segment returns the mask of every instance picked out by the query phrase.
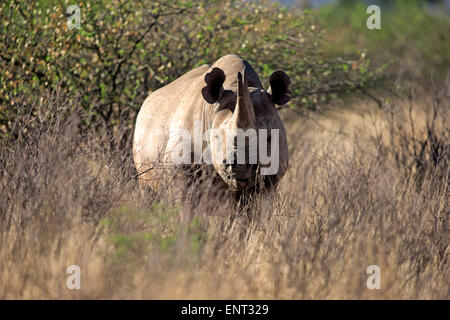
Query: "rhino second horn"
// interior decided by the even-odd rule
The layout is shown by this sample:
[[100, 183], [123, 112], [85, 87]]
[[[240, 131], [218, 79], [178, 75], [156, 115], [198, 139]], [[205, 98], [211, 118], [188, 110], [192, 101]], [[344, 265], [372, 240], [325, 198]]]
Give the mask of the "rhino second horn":
[[237, 128], [244, 129], [253, 128], [254, 124], [255, 116], [252, 103], [248, 89], [248, 85], [245, 76], [245, 68], [242, 73], [238, 71], [238, 80], [237, 101], [233, 117], [233, 121]]

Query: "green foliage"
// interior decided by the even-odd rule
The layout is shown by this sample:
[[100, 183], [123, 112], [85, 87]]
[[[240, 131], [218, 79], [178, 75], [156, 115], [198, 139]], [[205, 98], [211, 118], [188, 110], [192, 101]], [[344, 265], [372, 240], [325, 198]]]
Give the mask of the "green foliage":
[[448, 14], [443, 8], [433, 11], [428, 8], [426, 1], [394, 0], [396, 1], [384, 1], [379, 4], [381, 9], [381, 30], [369, 30], [366, 26], [366, 20], [369, 15], [366, 13], [367, 5], [359, 1], [348, 2], [343, 0], [336, 5], [329, 5], [319, 10], [318, 18], [320, 22], [327, 29], [325, 51], [327, 56], [337, 56], [361, 49], [365, 49], [376, 65], [381, 65], [394, 59], [396, 68], [390, 68], [390, 74], [395, 76], [400, 67], [407, 77], [416, 79], [430, 81], [428, 77], [432, 75], [443, 80], [450, 67], [449, 53], [450, 49], [450, 19]]
[[189, 245], [190, 243], [190, 248], [192, 252], [197, 253], [201, 250], [204, 244], [207, 240], [207, 234], [205, 229], [201, 221], [198, 217], [194, 217], [191, 221], [188, 226], [188, 233], [190, 236]]
[[154, 202], [151, 210], [140, 210], [127, 207], [123, 207], [110, 211], [99, 223], [102, 233], [106, 233], [109, 240], [113, 248], [111, 256], [111, 263], [119, 267], [132, 267], [140, 262], [150, 254], [159, 254], [163, 258], [171, 259], [175, 254], [177, 250], [186, 250], [189, 255], [201, 253], [200, 252], [207, 239], [204, 226], [201, 220], [197, 216], [186, 224], [181, 222], [179, 216], [179, 210], [178, 206], [169, 206], [158, 202]]
[[119, 122], [126, 122], [131, 127], [137, 111], [148, 94], [178, 77], [192, 68], [205, 63], [211, 63], [221, 56], [230, 53], [237, 53], [247, 59], [259, 72], [265, 85], [271, 72], [277, 69], [284, 69], [292, 78], [293, 101], [290, 105], [295, 108], [311, 107], [337, 93], [371, 86], [376, 76], [363, 52], [324, 60], [322, 53], [322, 30], [314, 21], [314, 13], [292, 9], [288, 10], [270, 2], [223, 0], [208, 1], [174, 0], [152, 1], [148, 0], [132, 1], [115, 0], [87, 1], [77, 1], [81, 11], [80, 29], [68, 29], [66, 11], [71, 2], [25, 1], [11, 0], [0, 5], [0, 17], [2, 24], [0, 31], [0, 68], [5, 71], [0, 74], [0, 125], [3, 132], [7, 132], [15, 115], [24, 103], [28, 103], [46, 91], [61, 88], [69, 92], [82, 91], [84, 96], [82, 103], [83, 108], [91, 117], [85, 121], [87, 125], [101, 120], [110, 128]]
[[149, 247], [166, 252], [170, 251], [177, 238], [179, 231], [179, 227], [175, 215], [178, 211], [178, 207], [168, 207], [160, 203], [154, 203], [151, 211], [144, 211], [126, 207], [119, 208], [110, 212], [100, 221], [100, 225], [109, 235], [110, 240], [115, 249], [115, 254], [118, 258], [123, 259], [128, 257], [132, 260], [137, 256], [142, 255]]

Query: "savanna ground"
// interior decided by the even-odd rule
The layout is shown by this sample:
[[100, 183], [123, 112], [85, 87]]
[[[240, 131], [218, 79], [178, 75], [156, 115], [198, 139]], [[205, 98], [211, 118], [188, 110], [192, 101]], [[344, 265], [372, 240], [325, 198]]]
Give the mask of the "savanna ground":
[[[88, 52], [82, 58], [92, 72], [68, 78], [63, 72], [62, 62], [46, 69], [37, 62], [31, 65], [27, 54], [8, 61], [8, 51], [3, 51], [2, 63], [16, 73], [1, 76], [4, 93], [1, 103], [3, 134], [0, 156], [0, 298], [113, 299], [117, 298], [298, 299], [448, 299], [450, 278], [449, 258], [449, 79], [448, 74], [449, 16], [432, 16], [417, 4], [408, 6], [399, 0], [400, 9], [383, 20], [384, 33], [369, 33], [365, 28], [365, 7], [359, 4], [323, 8], [299, 25], [284, 21], [287, 29], [302, 28], [301, 45], [316, 42], [304, 30], [326, 29], [321, 56], [294, 60], [290, 45], [254, 55], [252, 39], [241, 54], [254, 65], [276, 53], [274, 65], [257, 66], [262, 77], [289, 57], [288, 69], [297, 81], [297, 99], [280, 112], [286, 126], [290, 151], [290, 168], [275, 193], [256, 197], [245, 211], [232, 210], [225, 200], [203, 192], [207, 185], [195, 185], [186, 189], [184, 199], [175, 198], [170, 177], [160, 177], [166, 187], [158, 193], [140, 189], [131, 154], [133, 107], [119, 107], [128, 103], [135, 92], [120, 80], [123, 70], [113, 69], [118, 63], [106, 51], [101, 51], [102, 63], [90, 65]], [[174, 58], [173, 44], [159, 44], [166, 53], [160, 80], [148, 75], [147, 82], [135, 90], [153, 90], [189, 67], [189, 61]], [[81, 270], [81, 290], [68, 290], [66, 268], [77, 264]], [[366, 285], [369, 265], [379, 265], [381, 273], [381, 290], [369, 290]], [[120, 97], [109, 102], [110, 84], [120, 91]], [[205, 52], [208, 57], [231, 49], [222, 44], [225, 48]], [[44, 84], [56, 74], [61, 75], [52, 87]], [[104, 109], [94, 109], [85, 96], [102, 105]], [[257, 14], [268, 14], [277, 8], [259, 9]], [[349, 63], [348, 52], [356, 52], [358, 58]], [[109, 70], [117, 70], [117, 78], [108, 78]], [[372, 57], [374, 68], [360, 57]], [[127, 65], [123, 51], [117, 58]], [[211, 14], [201, 18], [217, 17], [213, 7]], [[339, 11], [341, 19], [329, 17]], [[412, 14], [415, 25], [408, 24]], [[374, 77], [381, 71], [385, 78]], [[27, 78], [27, 70], [36, 74]], [[231, 43], [236, 35], [228, 34]], [[300, 80], [308, 75], [311, 81]]]

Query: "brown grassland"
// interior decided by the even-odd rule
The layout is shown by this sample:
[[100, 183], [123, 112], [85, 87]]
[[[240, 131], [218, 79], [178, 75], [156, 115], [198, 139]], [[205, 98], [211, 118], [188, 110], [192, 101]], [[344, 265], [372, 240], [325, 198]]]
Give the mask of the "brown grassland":
[[[448, 83], [432, 90], [412, 92], [409, 96], [390, 98], [382, 110], [369, 100], [342, 102], [352, 107], [332, 106], [324, 112], [290, 116], [295, 110], [283, 110], [291, 154], [289, 171], [275, 193], [256, 197], [244, 212], [233, 209], [221, 198], [200, 192], [205, 185], [195, 185], [185, 190], [185, 199], [174, 199], [169, 178], [161, 177], [167, 188], [158, 194], [140, 188], [132, 161], [129, 128], [116, 128], [113, 140], [95, 129], [79, 134], [79, 124], [85, 115], [73, 111], [77, 98], [57, 94], [35, 101], [33, 116], [24, 112], [17, 119], [13, 132], [22, 138], [3, 146], [0, 152], [0, 299], [21, 298], [81, 298], [94, 299], [139, 298], [312, 299], [450, 298], [448, 194], [449, 170]], [[68, 290], [66, 268], [73, 263], [81, 268], [81, 290]], [[381, 290], [369, 290], [366, 285], [369, 265], [379, 265], [381, 272]]]

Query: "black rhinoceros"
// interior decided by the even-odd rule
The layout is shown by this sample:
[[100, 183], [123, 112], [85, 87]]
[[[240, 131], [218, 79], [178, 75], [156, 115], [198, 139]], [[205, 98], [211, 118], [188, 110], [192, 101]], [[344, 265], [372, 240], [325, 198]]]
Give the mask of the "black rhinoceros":
[[206, 165], [224, 187], [234, 192], [247, 192], [263, 185], [265, 189], [274, 187], [284, 175], [288, 166], [288, 150], [285, 129], [274, 105], [284, 105], [290, 100], [289, 77], [282, 71], [274, 71], [270, 77], [270, 88], [266, 91], [263, 87], [257, 73], [246, 60], [237, 55], [227, 55], [217, 60], [212, 66], [204, 65], [192, 70], [169, 84], [151, 93], [144, 102], [137, 117], [133, 147], [134, 161], [138, 172], [146, 179], [141, 179], [154, 188], [159, 188], [158, 168], [176, 165], [186, 169], [198, 164]]

